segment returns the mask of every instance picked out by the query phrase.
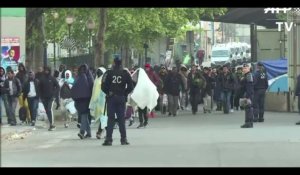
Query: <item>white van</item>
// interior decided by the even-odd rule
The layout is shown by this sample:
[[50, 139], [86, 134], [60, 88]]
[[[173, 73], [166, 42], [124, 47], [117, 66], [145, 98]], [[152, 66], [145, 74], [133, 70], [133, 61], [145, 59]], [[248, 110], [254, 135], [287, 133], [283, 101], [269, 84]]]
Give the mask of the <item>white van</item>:
[[211, 63], [211, 64], [218, 65], [223, 65], [227, 63], [231, 63], [232, 59], [232, 57], [231, 50], [229, 46], [224, 44], [220, 44], [222, 45], [217, 45], [212, 48]]

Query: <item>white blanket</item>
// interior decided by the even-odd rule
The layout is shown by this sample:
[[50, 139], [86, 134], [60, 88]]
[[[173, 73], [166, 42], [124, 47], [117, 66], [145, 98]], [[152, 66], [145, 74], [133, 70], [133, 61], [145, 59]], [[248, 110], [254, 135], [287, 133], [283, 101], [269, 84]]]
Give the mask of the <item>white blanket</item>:
[[144, 69], [140, 68], [133, 73], [132, 77], [134, 77], [138, 72], [138, 77], [136, 86], [133, 91], [131, 95], [131, 99], [137, 104], [137, 106], [143, 109], [146, 107], [151, 111], [157, 104], [157, 99], [159, 98], [159, 94], [156, 87], [149, 78]]

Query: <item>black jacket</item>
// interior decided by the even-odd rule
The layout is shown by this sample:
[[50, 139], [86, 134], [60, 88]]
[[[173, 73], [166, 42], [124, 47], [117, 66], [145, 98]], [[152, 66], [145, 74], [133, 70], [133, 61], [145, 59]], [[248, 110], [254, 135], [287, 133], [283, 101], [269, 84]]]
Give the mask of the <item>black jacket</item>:
[[207, 95], [206, 94], [210, 96], [212, 95], [212, 90], [214, 89], [214, 85], [215, 79], [209, 76], [207, 75], [209, 74], [205, 74], [203, 75], [206, 81], [206, 87], [205, 87], [203, 92], [203, 96]]
[[133, 81], [130, 75], [127, 71], [122, 68], [115, 68], [111, 70], [108, 70], [103, 76], [102, 81], [101, 88], [104, 93], [109, 96], [111, 95], [128, 96], [128, 95], [133, 89]]
[[232, 74], [233, 73], [227, 73], [226, 75], [222, 74], [220, 78], [221, 78], [221, 81], [222, 91], [229, 91], [234, 90], [235, 80]]
[[4, 83], [6, 78], [5, 75], [5, 69], [2, 67], [0, 67], [0, 69], [2, 69], [4, 74], [2, 75], [4, 76], [0, 76], [0, 95], [4, 94], [5, 90], [4, 89]]
[[181, 76], [179, 73], [175, 73], [171, 72], [167, 75], [165, 82], [165, 87], [166, 93], [174, 96], [179, 96], [180, 92], [180, 87], [183, 88], [184, 88], [184, 84]]
[[57, 91], [58, 91], [59, 87], [59, 85], [57, 81], [53, 76], [44, 74], [43, 75], [40, 79], [39, 86], [39, 93], [41, 98], [54, 98]]
[[[28, 81], [24, 83], [23, 88], [23, 99], [27, 98], [28, 96], [29, 91], [30, 93], [30, 82], [31, 82], [29, 79]], [[39, 90], [39, 80], [37, 79], [32, 80], [34, 81], [35, 88], [36, 94], [36, 98], [39, 98], [40, 95]]]
[[15, 77], [12, 79], [12, 83], [13, 93], [11, 96], [9, 93], [10, 92], [9, 87], [9, 81], [11, 80], [7, 79], [5, 80], [4, 85], [4, 93], [9, 95], [10, 96], [18, 97], [20, 96], [22, 91], [22, 87], [19, 79]]
[[257, 71], [254, 75], [254, 89], [257, 90], [262, 89], [266, 89], [264, 90], [268, 89], [268, 81], [267, 74], [263, 71]]
[[253, 100], [254, 95], [253, 76], [251, 72], [249, 72], [245, 74], [243, 79], [241, 80], [242, 88], [243, 89], [241, 89], [244, 95], [243, 97], [246, 98], [250, 99], [252, 102]]

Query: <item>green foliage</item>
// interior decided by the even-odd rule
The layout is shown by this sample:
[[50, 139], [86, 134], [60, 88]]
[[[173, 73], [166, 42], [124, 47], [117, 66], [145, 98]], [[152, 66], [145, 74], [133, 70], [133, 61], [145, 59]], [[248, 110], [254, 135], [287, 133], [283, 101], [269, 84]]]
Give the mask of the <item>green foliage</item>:
[[[63, 38], [68, 38], [69, 34], [68, 33], [68, 25], [65, 20], [68, 15], [72, 15], [74, 17], [74, 21], [72, 25], [71, 24], [71, 28], [70, 32], [71, 38], [75, 39], [78, 47], [83, 48], [87, 48], [89, 39], [89, 31], [86, 26], [88, 19], [93, 19], [96, 25], [95, 29], [91, 31], [91, 36], [95, 35], [98, 27], [97, 18], [98, 18], [97, 13], [97, 9], [93, 8], [53, 8], [48, 10], [48, 12], [44, 14], [46, 26], [45, 24], [46, 38], [47, 42], [53, 42], [55, 37], [56, 42], [60, 42]], [[58, 13], [58, 17], [56, 20], [53, 15], [54, 12]]]
[[[164, 36], [171, 37], [175, 37], [182, 36], [188, 29], [183, 27], [190, 23], [194, 25], [198, 23], [201, 17], [208, 17], [212, 18], [217, 15], [221, 15], [226, 12], [226, 8], [109, 8], [108, 11], [107, 26], [105, 36], [105, 46], [106, 50], [118, 50], [122, 47], [136, 48], [139, 52], [143, 52], [143, 43], [148, 43], [154, 41], [159, 38]], [[92, 31], [92, 35], [96, 35], [99, 29], [99, 9], [95, 8], [49, 8], [44, 12], [46, 37], [48, 42], [53, 42], [55, 37], [57, 42], [68, 36], [68, 26], [65, 21], [68, 14], [72, 14], [75, 18], [75, 20], [71, 27], [71, 37], [77, 41], [78, 46], [85, 48], [88, 46], [89, 32], [86, 26], [86, 22], [91, 18], [96, 24], [96, 28]], [[59, 16], [56, 20], [52, 14], [53, 12], [57, 12]], [[55, 31], [54, 28], [54, 22], [55, 24]]]

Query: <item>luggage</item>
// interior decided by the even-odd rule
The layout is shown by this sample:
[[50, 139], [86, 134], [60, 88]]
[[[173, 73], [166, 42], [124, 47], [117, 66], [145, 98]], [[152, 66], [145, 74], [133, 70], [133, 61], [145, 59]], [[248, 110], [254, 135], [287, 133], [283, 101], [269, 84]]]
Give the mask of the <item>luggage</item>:
[[25, 122], [27, 118], [27, 112], [26, 107], [21, 107], [19, 110], [19, 119], [23, 122]]

